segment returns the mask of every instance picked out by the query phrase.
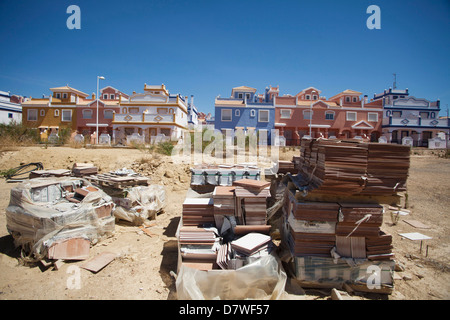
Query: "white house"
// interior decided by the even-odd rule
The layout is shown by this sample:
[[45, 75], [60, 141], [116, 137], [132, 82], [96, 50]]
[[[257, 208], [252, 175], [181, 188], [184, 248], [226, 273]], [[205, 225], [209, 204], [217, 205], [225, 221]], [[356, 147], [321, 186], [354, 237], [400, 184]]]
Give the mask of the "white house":
[[18, 100], [17, 103], [13, 102], [11, 98], [12, 98], [10, 92], [0, 91], [0, 123], [7, 124], [13, 121], [19, 124], [22, 120], [22, 108], [21, 103], [22, 97], [14, 96]]
[[440, 105], [440, 101], [431, 101], [410, 96], [408, 90], [389, 89], [378, 95], [374, 95], [374, 99], [383, 99], [383, 108], [382, 135], [386, 137], [387, 142], [401, 144], [404, 138], [408, 137], [412, 138], [413, 146], [428, 147], [428, 141], [443, 133], [448, 134], [450, 127], [450, 119], [439, 119]]
[[113, 130], [113, 140], [117, 143], [129, 141], [136, 139], [144, 143], [151, 143], [160, 139], [176, 141], [182, 137], [182, 133], [187, 130], [188, 122], [188, 118], [187, 101], [180, 95], [170, 95], [164, 84], [160, 85], [150, 85], [144, 84], [144, 93], [138, 93], [134, 92], [128, 99], [122, 99], [119, 104], [119, 112], [114, 113], [112, 124]]

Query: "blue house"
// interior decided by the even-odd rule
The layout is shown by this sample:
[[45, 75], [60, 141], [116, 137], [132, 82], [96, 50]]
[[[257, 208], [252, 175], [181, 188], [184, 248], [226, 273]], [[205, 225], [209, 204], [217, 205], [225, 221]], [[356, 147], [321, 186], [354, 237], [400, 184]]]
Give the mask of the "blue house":
[[409, 95], [408, 89], [402, 90], [389, 88], [380, 94], [375, 94], [373, 100], [382, 99], [384, 112], [382, 122], [382, 133], [387, 142], [402, 144], [406, 137], [410, 138], [413, 146], [424, 147], [429, 147], [429, 140], [442, 136], [448, 139], [450, 128], [450, 119], [439, 119], [440, 110], [440, 100], [432, 101], [416, 97]]
[[273, 96], [278, 94], [278, 88], [266, 88], [265, 93], [257, 95], [255, 88], [244, 86], [232, 88], [231, 98], [226, 98], [216, 97], [215, 102], [215, 129], [221, 130], [225, 134], [231, 131], [231, 135], [234, 136], [236, 130], [243, 130], [246, 135], [254, 131], [260, 134], [264, 131], [267, 133], [267, 143], [270, 144], [271, 140], [271, 130], [274, 129], [275, 119], [275, 108], [273, 102]]

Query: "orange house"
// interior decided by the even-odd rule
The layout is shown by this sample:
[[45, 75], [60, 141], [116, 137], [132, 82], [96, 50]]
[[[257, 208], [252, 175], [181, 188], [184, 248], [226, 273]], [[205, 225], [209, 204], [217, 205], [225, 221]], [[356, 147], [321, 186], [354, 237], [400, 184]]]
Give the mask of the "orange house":
[[71, 133], [76, 130], [77, 124], [77, 104], [88, 96], [87, 94], [71, 87], [67, 86], [51, 88], [52, 94], [48, 98], [36, 99], [30, 98], [29, 100], [22, 103], [22, 113], [23, 115], [22, 122], [26, 127], [39, 129], [39, 132], [42, 140], [45, 140], [51, 134], [58, 134], [59, 131], [64, 128], [69, 128]]
[[361, 93], [353, 90], [346, 90], [328, 99], [320, 95], [321, 91], [312, 87], [300, 91], [296, 96], [276, 96], [274, 101], [275, 109], [275, 129], [279, 129], [279, 134], [286, 139], [286, 145], [299, 145], [300, 141], [303, 136], [310, 136], [314, 138], [322, 137], [327, 138], [350, 138], [359, 137], [376, 142], [381, 133], [382, 104], [377, 101], [369, 103], [365, 96], [361, 101], [360, 97]]

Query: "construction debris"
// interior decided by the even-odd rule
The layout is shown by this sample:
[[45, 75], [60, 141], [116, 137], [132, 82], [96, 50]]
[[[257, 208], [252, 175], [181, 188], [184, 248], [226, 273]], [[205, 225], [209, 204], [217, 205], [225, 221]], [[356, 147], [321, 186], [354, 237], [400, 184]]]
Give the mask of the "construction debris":
[[[179, 254], [178, 259], [177, 293], [179, 299], [208, 299], [212, 298], [227, 299], [256, 298], [271, 296], [276, 299], [281, 296], [286, 281], [286, 277], [275, 251], [275, 246], [269, 233], [271, 225], [267, 225], [267, 200], [270, 196], [270, 182], [251, 179], [235, 179], [230, 186], [215, 185], [214, 190], [209, 193], [197, 193], [189, 191], [183, 206], [181, 219], [177, 232]], [[220, 284], [223, 280], [227, 283], [227, 290]]]
[[7, 230], [12, 236], [16, 246], [21, 246], [23, 254], [31, 261], [38, 261], [46, 258], [51, 259], [80, 260], [88, 258], [90, 246], [113, 234], [115, 225], [115, 220], [112, 212], [114, 208], [111, 198], [100, 189], [94, 187], [86, 180], [79, 178], [64, 178], [36, 178], [20, 184], [11, 190], [10, 204], [6, 209]]

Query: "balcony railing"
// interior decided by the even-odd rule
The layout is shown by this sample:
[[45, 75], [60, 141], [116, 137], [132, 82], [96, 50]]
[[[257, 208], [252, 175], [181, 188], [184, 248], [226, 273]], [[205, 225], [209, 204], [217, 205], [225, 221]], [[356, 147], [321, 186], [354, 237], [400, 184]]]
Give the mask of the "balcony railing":
[[408, 127], [409, 126], [413, 126], [434, 127], [447, 127], [448, 125], [448, 120], [446, 119], [431, 119], [409, 118], [393, 117], [391, 118], [384, 118], [383, 121], [383, 125], [400, 126]]
[[116, 122], [127, 122], [131, 123], [136, 122], [152, 123], [167, 122], [175, 122], [175, 114], [145, 114], [147, 113], [139, 114], [119, 114], [115, 113], [113, 121]]

